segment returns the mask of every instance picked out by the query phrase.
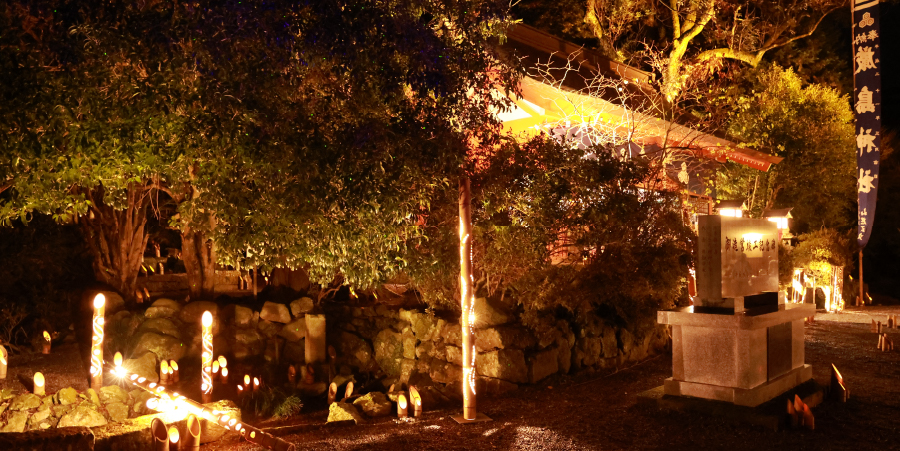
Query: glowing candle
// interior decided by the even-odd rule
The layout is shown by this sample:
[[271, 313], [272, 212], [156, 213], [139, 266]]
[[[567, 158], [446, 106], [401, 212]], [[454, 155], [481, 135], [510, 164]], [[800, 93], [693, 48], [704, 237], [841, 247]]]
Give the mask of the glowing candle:
[[422, 400], [420, 395], [416, 387], [412, 386], [410, 388], [410, 400], [413, 406], [413, 413], [414, 417], [420, 417], [422, 414]]
[[0, 344], [0, 379], [6, 379], [8, 362], [7, 363], [8, 354], [5, 347]]
[[214, 374], [218, 374], [219, 368], [220, 367], [218, 361], [213, 361], [212, 364], [212, 373]]
[[167, 360], [162, 360], [160, 363], [160, 384], [165, 385], [170, 383], [169, 376], [169, 366]]
[[251, 379], [249, 375], [245, 374], [244, 379], [243, 377], [244, 385], [244, 389], [246, 390], [250, 388]]
[[114, 356], [114, 365], [115, 367], [119, 367], [122, 365], [123, 359], [121, 352], [116, 352]]
[[173, 426], [168, 429], [169, 445], [169, 451], [178, 451], [179, 447], [179, 443], [180, 436], [179, 432], [177, 428]]
[[217, 360], [219, 364], [220, 368], [226, 368], [227, 366], [227, 359], [223, 356], [220, 355]]
[[44, 354], [48, 354], [50, 353], [51, 345], [51, 339], [50, 335], [47, 331], [43, 331], [43, 336], [44, 340], [42, 344], [42, 353]]
[[254, 377], [253, 380], [253, 391], [256, 392], [260, 387], [260, 381], [258, 378]]
[[91, 378], [91, 387], [97, 392], [102, 386], [103, 346], [104, 330], [105, 296], [101, 293], [98, 293], [93, 300], [94, 312], [92, 323], [92, 327], [91, 366], [90, 370]]
[[228, 368], [222, 367], [220, 373], [220, 379], [223, 385], [228, 383], [228, 375], [229, 373]]
[[202, 382], [201, 387], [203, 404], [211, 402], [212, 386], [212, 380], [211, 371], [213, 354], [212, 341], [212, 333], [211, 328], [213, 319], [211, 312], [207, 311], [202, 314]]
[[33, 391], [34, 394], [40, 396], [45, 396], [45, 379], [44, 375], [40, 372], [36, 372], [33, 377], [34, 386]]
[[400, 394], [398, 397], [398, 418], [404, 419], [408, 417], [407, 401], [404, 394]]
[[178, 365], [176, 361], [172, 359], [169, 363], [169, 366], [171, 378], [173, 383], [177, 382], [180, 380], [180, 375]]

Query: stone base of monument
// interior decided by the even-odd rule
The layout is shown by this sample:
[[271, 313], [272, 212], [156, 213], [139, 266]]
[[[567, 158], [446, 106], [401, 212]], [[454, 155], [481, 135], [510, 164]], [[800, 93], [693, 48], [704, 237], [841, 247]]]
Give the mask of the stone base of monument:
[[736, 405], [754, 407], [764, 403], [812, 378], [812, 368], [804, 363], [805, 336], [804, 318], [815, 315], [815, 306], [811, 304], [781, 304], [774, 308], [738, 312], [698, 313], [691, 308], [658, 312], [658, 323], [672, 325], [673, 355], [673, 376], [664, 382], [665, 395], [699, 398], [726, 402]]
[[787, 400], [793, 400], [795, 395], [800, 397], [811, 408], [821, 403], [825, 396], [825, 391], [814, 379], [810, 379], [758, 406], [752, 407], [738, 405], [728, 402], [681, 396], [666, 395], [664, 386], [660, 386], [639, 394], [638, 399], [641, 404], [649, 405], [663, 410], [689, 414], [704, 415], [720, 420], [736, 424], [757, 426], [776, 431], [786, 428], [790, 423], [786, 410]]

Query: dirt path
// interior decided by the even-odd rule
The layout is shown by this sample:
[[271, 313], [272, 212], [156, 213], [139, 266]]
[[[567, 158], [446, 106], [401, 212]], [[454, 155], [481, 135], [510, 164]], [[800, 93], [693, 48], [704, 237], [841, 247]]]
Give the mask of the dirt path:
[[[807, 363], [814, 365], [814, 377], [822, 383], [828, 382], [830, 364], [834, 363], [842, 372], [853, 396], [848, 404], [826, 403], [814, 409], [817, 430], [775, 432], [757, 427], [736, 425], [713, 418], [664, 412], [638, 403], [637, 393], [658, 386], [670, 374], [671, 356], [664, 355], [613, 375], [583, 375], [557, 378], [535, 387], [524, 388], [503, 397], [481, 401], [480, 410], [493, 418], [492, 422], [458, 426], [448, 415], [459, 413], [459, 408], [431, 413], [422, 421], [406, 424], [386, 419], [359, 426], [330, 427], [321, 425], [327, 415], [325, 410], [306, 414], [296, 422], [308, 424], [302, 431], [283, 436], [303, 450], [488, 450], [492, 449], [563, 450], [744, 450], [797, 449], [826, 450], [855, 449], [900, 450], [900, 351], [884, 353], [875, 350], [876, 338], [867, 324], [845, 323], [820, 320], [807, 327]], [[203, 448], [207, 450], [259, 449], [252, 445], [232, 439]], [[900, 345], [900, 330], [889, 331]]]

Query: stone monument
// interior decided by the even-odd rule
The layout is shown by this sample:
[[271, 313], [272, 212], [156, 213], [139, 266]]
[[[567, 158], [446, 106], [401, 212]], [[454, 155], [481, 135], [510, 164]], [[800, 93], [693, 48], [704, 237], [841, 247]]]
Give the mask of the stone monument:
[[784, 293], [778, 291], [778, 230], [774, 223], [764, 219], [737, 218], [722, 216], [702, 216], [699, 221], [699, 246], [696, 262], [698, 290], [692, 307], [658, 312], [658, 323], [672, 325], [673, 353], [673, 375], [664, 382], [664, 394], [723, 401], [745, 406], [757, 406], [803, 383], [812, 378], [812, 367], [804, 363], [804, 319], [815, 315], [815, 306], [808, 304], [785, 304]]

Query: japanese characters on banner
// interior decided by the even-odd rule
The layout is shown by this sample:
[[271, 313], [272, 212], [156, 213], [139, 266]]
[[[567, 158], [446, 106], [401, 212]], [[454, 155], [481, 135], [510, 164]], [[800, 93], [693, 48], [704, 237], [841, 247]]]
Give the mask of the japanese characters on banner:
[[853, 0], [853, 32], [856, 133], [858, 172], [858, 244], [861, 250], [865, 246], [869, 239], [875, 215], [881, 142], [881, 97], [879, 0]]

